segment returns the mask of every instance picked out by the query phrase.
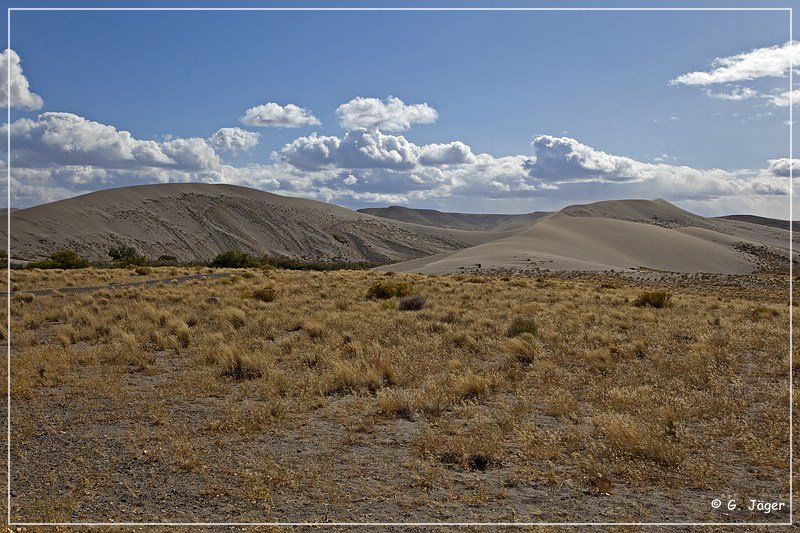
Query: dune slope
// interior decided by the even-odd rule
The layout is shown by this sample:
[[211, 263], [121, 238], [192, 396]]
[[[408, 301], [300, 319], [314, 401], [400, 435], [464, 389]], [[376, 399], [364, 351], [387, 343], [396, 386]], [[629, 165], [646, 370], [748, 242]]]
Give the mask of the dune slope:
[[758, 249], [777, 256], [785, 254], [788, 247], [788, 231], [740, 222], [711, 220], [685, 211], [662, 200], [624, 200], [568, 207], [516, 235], [455, 252], [385, 267], [389, 270], [429, 273], [453, 273], [478, 268], [485, 269], [608, 270], [631, 270], [643, 268], [679, 272], [699, 272], [740, 274], [752, 272], [762, 264], [762, 259], [750, 252]]
[[464, 248], [499, 238], [504, 234], [451, 230], [391, 221], [359, 213], [334, 205], [306, 199], [287, 197], [238, 186], [201, 184], [160, 184], [111, 189], [13, 212], [11, 230], [12, 258], [38, 259], [60, 248], [69, 248], [93, 260], [108, 260], [107, 250], [115, 244], [131, 245], [151, 259], [164, 255], [174, 256], [181, 260], [206, 260], [223, 250], [238, 249], [256, 254], [280, 254], [306, 260], [335, 260], [384, 262], [399, 261]]

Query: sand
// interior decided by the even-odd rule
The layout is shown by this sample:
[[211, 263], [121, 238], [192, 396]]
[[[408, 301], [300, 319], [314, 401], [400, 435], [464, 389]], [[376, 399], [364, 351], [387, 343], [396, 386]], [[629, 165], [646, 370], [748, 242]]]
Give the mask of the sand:
[[[790, 234], [784, 229], [738, 220], [704, 218], [679, 208], [663, 200], [621, 200], [569, 206], [554, 214], [533, 213], [526, 215], [478, 215], [398, 208], [371, 210], [381, 217], [317, 201], [283, 196], [232, 185], [190, 184], [161, 184], [111, 189], [27, 209], [12, 212], [12, 258], [34, 260], [61, 248], [69, 248], [92, 260], [108, 260], [108, 247], [119, 244], [131, 245], [152, 260], [166, 254], [184, 261], [208, 260], [221, 251], [239, 249], [256, 255], [277, 254], [313, 261], [361, 261], [392, 264], [382, 270], [439, 274], [491, 269], [613, 271], [653, 270], [737, 274], [751, 273], [769, 263], [780, 263], [787, 254]], [[384, 218], [387, 214], [404, 220]]]
[[742, 250], [743, 245], [777, 255], [787, 253], [788, 231], [744, 222], [709, 219], [687, 212], [663, 200], [622, 200], [569, 207], [537, 223], [517, 235], [431, 258], [387, 266], [384, 270], [442, 274], [484, 269], [615, 271], [629, 271], [648, 269], [678, 272], [697, 272], [743, 274], [755, 271], [762, 263], [760, 257]]
[[131, 245], [151, 259], [168, 254], [184, 261], [209, 259], [221, 251], [238, 249], [255, 254], [280, 254], [305, 260], [391, 262], [456, 250], [500, 238], [509, 234], [442, 229], [386, 220], [318, 201], [289, 197], [237, 186], [189, 183], [149, 185], [111, 189], [12, 212], [12, 257], [31, 260], [43, 257], [60, 248], [69, 248], [92, 260], [109, 260], [107, 253], [110, 246], [120, 244]]

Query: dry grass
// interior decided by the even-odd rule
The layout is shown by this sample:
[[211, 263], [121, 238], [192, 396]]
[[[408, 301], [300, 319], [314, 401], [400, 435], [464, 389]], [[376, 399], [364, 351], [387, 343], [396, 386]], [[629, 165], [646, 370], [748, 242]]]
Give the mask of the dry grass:
[[[783, 498], [786, 463], [787, 309], [783, 279], [764, 277], [668, 278], [652, 285], [618, 276], [390, 276], [368, 271], [231, 271], [236, 277], [96, 290], [80, 294], [16, 294], [12, 300], [14, 517], [28, 520], [97, 518], [104, 512], [117, 519], [227, 520], [241, 515], [269, 520], [398, 519], [478, 519], [585, 519], [590, 512], [608, 519], [724, 519], [707, 506], [711, 494]], [[126, 271], [12, 272], [13, 283], [26, 290], [177, 277], [175, 269], [155, 268], [143, 277]], [[667, 291], [674, 295], [671, 307], [630, 305], [642, 292]], [[426, 297], [424, 308], [401, 313], [394, 298], [410, 288]], [[265, 287], [281, 288], [278, 298], [249, 297]], [[393, 287], [389, 300], [382, 300], [371, 287]]]

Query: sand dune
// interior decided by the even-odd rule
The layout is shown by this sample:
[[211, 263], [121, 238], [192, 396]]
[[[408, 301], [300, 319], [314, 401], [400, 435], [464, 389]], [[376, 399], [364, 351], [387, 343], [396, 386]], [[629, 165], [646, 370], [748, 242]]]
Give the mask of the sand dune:
[[431, 258], [383, 267], [387, 270], [429, 273], [451, 273], [475, 269], [511, 269], [582, 270], [588, 271], [611, 270], [625, 271], [643, 268], [680, 272], [699, 272], [744, 274], [754, 271], [762, 264], [762, 258], [746, 251], [748, 246], [774, 255], [785, 254], [788, 247], [788, 231], [740, 222], [719, 221], [698, 216], [680, 209], [665, 201], [630, 200], [571, 206], [549, 217], [517, 235]]
[[179, 260], [205, 260], [226, 249], [239, 249], [256, 254], [280, 254], [307, 260], [335, 260], [384, 262], [399, 261], [464, 248], [499, 238], [509, 234], [464, 231], [420, 226], [373, 217], [330, 204], [306, 199], [288, 197], [231, 185], [189, 184], [159, 184], [111, 189], [12, 212], [12, 258], [38, 259], [60, 248], [69, 248], [93, 260], [108, 260], [107, 249], [114, 244], [131, 245], [150, 258], [166, 255], [176, 256]]
[[427, 209], [414, 209], [398, 206], [392, 206], [384, 208], [368, 208], [358, 210], [359, 212], [394, 220], [441, 228], [481, 231], [518, 231], [524, 229], [552, 213], [546, 212], [537, 212], [525, 214], [476, 214], [443, 212]]
[[[255, 254], [279, 254], [306, 260], [333, 260], [395, 263], [382, 269], [426, 273], [452, 273], [475, 269], [619, 270], [650, 269], [680, 272], [749, 273], [768, 263], [780, 262], [787, 255], [789, 232], [783, 229], [736, 220], [703, 218], [662, 200], [623, 200], [571, 206], [551, 215], [470, 215], [398, 208], [376, 211], [425, 224], [383, 218], [312, 200], [288, 197], [230, 185], [188, 184], [162, 184], [113, 189], [12, 212], [12, 258], [38, 259], [60, 248], [69, 248], [93, 260], [108, 260], [107, 251], [114, 244], [131, 245], [151, 259], [167, 254], [182, 260], [207, 260], [223, 250], [239, 249]], [[442, 226], [503, 229], [508, 231], [475, 231]]]

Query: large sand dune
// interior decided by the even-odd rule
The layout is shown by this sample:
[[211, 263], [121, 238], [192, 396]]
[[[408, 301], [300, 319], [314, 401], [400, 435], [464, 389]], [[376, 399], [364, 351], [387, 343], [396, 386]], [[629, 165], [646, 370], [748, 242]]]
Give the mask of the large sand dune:
[[516, 235], [455, 252], [384, 267], [388, 270], [429, 273], [452, 273], [479, 268], [483, 269], [608, 270], [624, 271], [644, 268], [677, 272], [750, 273], [763, 264], [762, 252], [777, 258], [785, 254], [789, 243], [787, 231], [743, 222], [707, 219], [682, 210], [663, 200], [625, 200], [568, 207]]
[[203, 260], [227, 249], [238, 249], [256, 254], [280, 254], [306, 260], [335, 260], [384, 262], [399, 261], [464, 248], [499, 238], [507, 234], [443, 229], [391, 221], [359, 213], [334, 205], [306, 199], [288, 197], [231, 185], [189, 184], [159, 184], [111, 189], [13, 212], [11, 226], [12, 258], [38, 259], [60, 248], [69, 248], [93, 260], [108, 260], [107, 250], [114, 244], [132, 245], [151, 259], [170, 254], [181, 260]]

